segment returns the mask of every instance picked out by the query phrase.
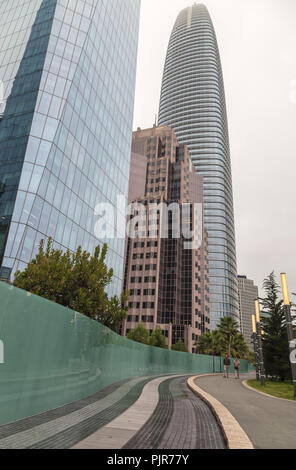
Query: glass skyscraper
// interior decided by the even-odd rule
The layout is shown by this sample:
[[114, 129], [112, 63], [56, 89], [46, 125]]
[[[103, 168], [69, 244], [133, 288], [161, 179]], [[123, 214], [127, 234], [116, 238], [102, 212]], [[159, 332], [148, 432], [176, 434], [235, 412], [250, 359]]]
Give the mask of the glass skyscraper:
[[[16, 269], [22, 270], [36, 253], [41, 239], [52, 237], [56, 248], [75, 250], [79, 245], [92, 253], [96, 245], [103, 242], [95, 238], [94, 228], [96, 222], [95, 205], [106, 201], [115, 206], [118, 194], [127, 196], [132, 129], [140, 5], [140, 0], [0, 0], [0, 79], [4, 84], [4, 100], [0, 108], [0, 279], [11, 279]], [[111, 293], [120, 292], [123, 266], [124, 238], [109, 240], [108, 264], [114, 268], [115, 281]]]
[[199, 4], [195, 4], [180, 13], [173, 28], [168, 48], [163, 79], [159, 115], [159, 125], [170, 125], [175, 130], [179, 143], [187, 143], [197, 173], [204, 176], [204, 207], [205, 225], [208, 232], [210, 277], [210, 308], [212, 329], [216, 326], [222, 316], [232, 316], [238, 319], [239, 312], [233, 201], [231, 166], [226, 109], [223, 78], [219, 52], [214, 28], [206, 6]]

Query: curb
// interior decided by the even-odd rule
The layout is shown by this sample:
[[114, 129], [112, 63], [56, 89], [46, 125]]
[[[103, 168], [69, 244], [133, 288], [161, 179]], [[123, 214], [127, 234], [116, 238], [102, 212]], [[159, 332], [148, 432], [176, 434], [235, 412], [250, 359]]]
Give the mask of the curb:
[[227, 408], [216, 399], [200, 388], [195, 384], [195, 380], [203, 377], [214, 376], [214, 374], [208, 374], [206, 375], [199, 375], [188, 379], [187, 384], [190, 389], [210, 407], [220, 426], [226, 442], [228, 449], [248, 449], [250, 450], [255, 448], [245, 432]]
[[250, 390], [266, 397], [272, 398], [283, 401], [288, 402], [294, 402], [295, 404], [295, 400], [280, 398], [282, 397], [277, 397], [273, 395], [266, 393], [263, 392], [256, 389], [252, 387], [247, 384], [247, 380], [246, 380], [242, 382], [242, 383], [244, 387]]

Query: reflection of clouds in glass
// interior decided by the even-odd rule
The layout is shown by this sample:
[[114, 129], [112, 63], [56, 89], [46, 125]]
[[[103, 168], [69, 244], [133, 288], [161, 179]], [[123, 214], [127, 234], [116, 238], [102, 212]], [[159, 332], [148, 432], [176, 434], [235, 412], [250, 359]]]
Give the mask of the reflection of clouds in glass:
[[4, 84], [2, 80], [0, 78], [0, 106], [4, 101]]

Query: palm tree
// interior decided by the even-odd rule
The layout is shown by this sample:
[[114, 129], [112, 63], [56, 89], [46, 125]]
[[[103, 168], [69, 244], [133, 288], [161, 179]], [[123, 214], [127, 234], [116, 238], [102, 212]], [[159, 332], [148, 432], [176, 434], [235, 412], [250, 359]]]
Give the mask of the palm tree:
[[239, 356], [239, 357], [243, 358], [248, 357], [248, 356], [250, 352], [246, 343], [245, 340], [244, 336], [242, 334], [238, 334], [234, 336], [233, 336], [231, 340], [231, 352], [233, 357]]
[[209, 355], [213, 353], [213, 338], [212, 333], [206, 333], [200, 337], [198, 343], [194, 343], [197, 347], [197, 351], [200, 355], [201, 354]]
[[222, 351], [222, 347], [223, 339], [220, 332], [216, 330], [210, 333], [206, 333], [200, 337], [198, 343], [194, 343], [197, 347], [197, 352], [201, 354], [211, 355], [215, 355], [219, 356], [220, 355]]
[[227, 341], [228, 348], [228, 352], [229, 358], [231, 355], [231, 342], [232, 338], [239, 334], [238, 325], [236, 321], [231, 317], [225, 317], [221, 318], [220, 322], [217, 326], [218, 331]]

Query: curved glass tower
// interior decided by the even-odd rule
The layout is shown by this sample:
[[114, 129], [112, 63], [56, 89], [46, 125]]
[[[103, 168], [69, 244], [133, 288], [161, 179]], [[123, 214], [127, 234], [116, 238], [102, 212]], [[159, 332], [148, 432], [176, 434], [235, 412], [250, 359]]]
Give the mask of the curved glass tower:
[[173, 29], [167, 52], [162, 86], [159, 115], [159, 125], [170, 125], [174, 130], [180, 143], [187, 143], [197, 172], [204, 177], [204, 203], [205, 223], [209, 237], [210, 289], [211, 313], [211, 325], [214, 329], [222, 316], [232, 316], [239, 320], [235, 235], [231, 167], [226, 108], [223, 78], [218, 47], [214, 28], [207, 9], [204, 5], [196, 4], [180, 12]]

